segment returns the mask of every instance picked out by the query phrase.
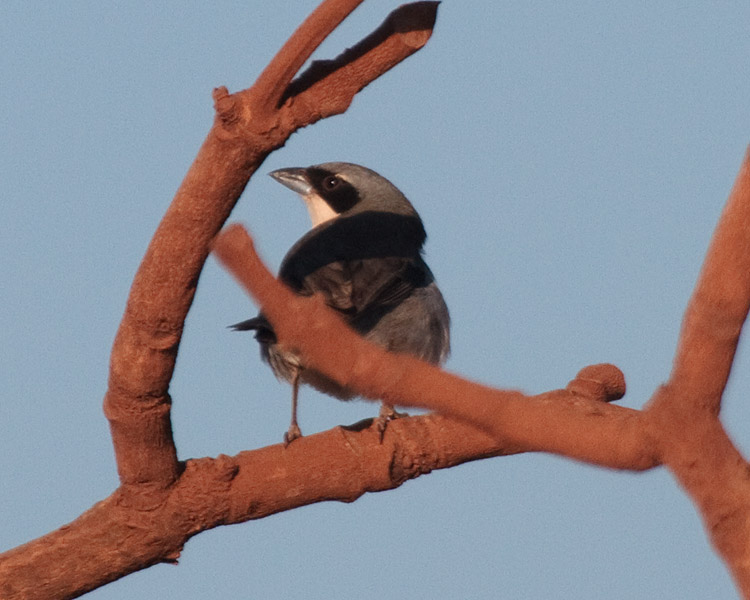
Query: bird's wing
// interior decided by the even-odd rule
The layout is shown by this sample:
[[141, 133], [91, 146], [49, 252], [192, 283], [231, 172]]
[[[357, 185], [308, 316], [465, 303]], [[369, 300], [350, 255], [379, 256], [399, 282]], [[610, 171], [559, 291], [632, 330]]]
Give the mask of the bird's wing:
[[279, 277], [297, 293], [303, 295], [321, 294], [328, 305], [338, 310], [351, 322], [375, 306], [381, 310], [395, 305], [411, 294], [415, 287], [426, 284], [431, 276], [419, 255], [424, 238], [424, 230], [418, 217], [375, 212], [364, 213], [315, 228], [295, 244], [282, 262]]
[[358, 312], [362, 312], [375, 305], [382, 307], [393, 306], [399, 303], [409, 296], [416, 287], [425, 285], [425, 271], [419, 268], [422, 263], [420, 256], [406, 257], [397, 257], [372, 258], [354, 261], [350, 265], [352, 285], [351, 302]]
[[383, 257], [333, 261], [306, 275], [296, 291], [302, 295], [321, 294], [329, 306], [353, 317], [374, 305], [381, 307], [397, 304], [410, 295], [417, 285], [425, 285], [419, 279], [413, 258], [401, 257]]

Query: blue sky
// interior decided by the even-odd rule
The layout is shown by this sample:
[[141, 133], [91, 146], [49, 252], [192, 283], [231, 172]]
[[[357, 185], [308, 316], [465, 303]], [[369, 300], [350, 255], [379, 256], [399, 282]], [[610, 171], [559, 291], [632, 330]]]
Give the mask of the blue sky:
[[[428, 230], [427, 255], [453, 317], [453, 354], [446, 368], [487, 384], [535, 393], [564, 386], [586, 364], [612, 361], [624, 371], [628, 382], [627, 406], [640, 407], [668, 376], [680, 321], [713, 229], [750, 139], [750, 5], [746, 3], [457, 2], [442, 2], [434, 36], [426, 48], [362, 92], [347, 113], [298, 132], [260, 168], [231, 217], [249, 226], [264, 257], [273, 268], [309, 224], [301, 201], [265, 174], [276, 168], [344, 159], [374, 168], [399, 186], [419, 209]], [[0, 240], [0, 371], [4, 388], [0, 411], [0, 549], [8, 549], [61, 526], [113, 491], [118, 482], [108, 429], [101, 409], [109, 352], [133, 275], [151, 236], [212, 122], [211, 88], [224, 84], [233, 91], [248, 87], [316, 1], [185, 3], [30, 3], [8, 0], [0, 5], [1, 132], [0, 177], [5, 189]], [[263, 598], [732, 598], [735, 588], [708, 543], [695, 510], [667, 472], [617, 473], [543, 454], [485, 460], [420, 478], [390, 492], [365, 496], [351, 505], [327, 503], [201, 534], [187, 544], [179, 566], [156, 565], [89, 594], [98, 600], [138, 597]], [[174, 432], [181, 459], [233, 453], [278, 442], [287, 425], [289, 392], [260, 361], [253, 340], [224, 328], [256, 311], [232, 279], [209, 258], [186, 327], [172, 387]], [[377, 407], [361, 402], [344, 404], [304, 388], [301, 398], [301, 427], [306, 434], [372, 416]], [[722, 417], [734, 440], [746, 453], [750, 437], [748, 350], [743, 344], [726, 397]], [[315, 55], [331, 58], [373, 29], [398, 3], [371, 0], [359, 8]]]

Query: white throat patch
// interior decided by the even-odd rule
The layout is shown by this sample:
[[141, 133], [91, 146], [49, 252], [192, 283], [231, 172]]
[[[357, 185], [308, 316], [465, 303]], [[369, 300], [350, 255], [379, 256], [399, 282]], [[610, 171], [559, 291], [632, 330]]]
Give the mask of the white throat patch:
[[312, 227], [314, 227], [337, 217], [339, 216], [322, 197], [313, 192], [308, 194], [302, 195], [302, 197], [308, 210], [312, 223]]

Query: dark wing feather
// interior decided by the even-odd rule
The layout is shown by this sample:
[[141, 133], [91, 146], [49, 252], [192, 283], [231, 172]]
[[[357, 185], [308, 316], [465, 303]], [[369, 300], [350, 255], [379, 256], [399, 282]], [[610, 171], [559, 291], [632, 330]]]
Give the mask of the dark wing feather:
[[432, 279], [419, 254], [425, 238], [424, 230], [418, 217], [378, 212], [365, 212], [328, 222], [312, 230], [295, 244], [282, 263], [279, 277], [300, 295], [322, 294], [328, 305], [340, 311], [360, 332], [368, 329], [367, 323], [373, 323], [374, 311], [382, 315], [411, 294], [415, 287], [427, 285]]

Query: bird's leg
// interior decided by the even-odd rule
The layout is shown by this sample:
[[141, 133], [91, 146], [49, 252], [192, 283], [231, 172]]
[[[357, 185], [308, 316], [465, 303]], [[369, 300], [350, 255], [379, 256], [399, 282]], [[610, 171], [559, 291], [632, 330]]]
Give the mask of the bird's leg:
[[299, 378], [299, 369], [295, 369], [292, 381], [292, 399], [291, 422], [288, 430], [284, 435], [284, 447], [288, 446], [291, 442], [300, 437], [302, 437], [302, 434], [297, 422], [297, 408], [298, 400]]
[[387, 423], [390, 421], [395, 419], [409, 416], [408, 413], [400, 413], [395, 410], [393, 406], [385, 403], [382, 403], [376, 423], [380, 436], [380, 440], [382, 443]]

